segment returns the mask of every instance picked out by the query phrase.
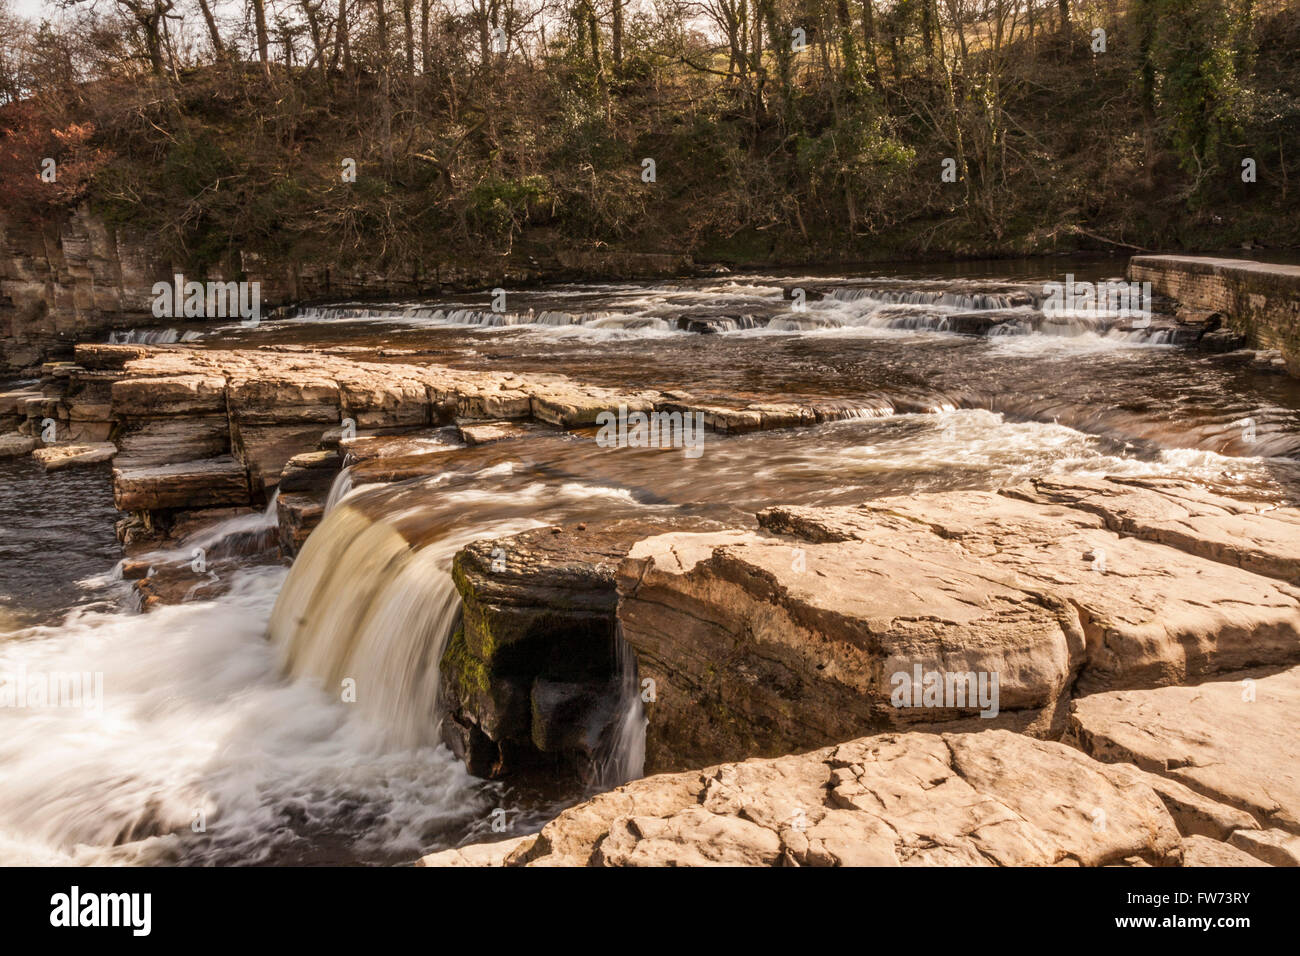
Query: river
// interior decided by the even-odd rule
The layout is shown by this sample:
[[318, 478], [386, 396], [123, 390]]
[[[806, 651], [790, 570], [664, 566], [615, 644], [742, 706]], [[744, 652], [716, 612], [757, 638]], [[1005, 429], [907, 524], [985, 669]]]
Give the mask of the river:
[[[335, 304], [245, 327], [188, 325], [118, 335], [119, 340], [185, 341], [198, 347], [323, 347], [359, 358], [566, 375], [599, 385], [688, 391], [701, 399], [839, 403], [854, 417], [809, 427], [730, 436], [708, 432], [698, 458], [677, 449], [602, 448], [592, 428], [468, 448], [441, 432], [428, 474], [402, 483], [336, 487], [337, 502], [293, 569], [262, 553], [235, 562], [224, 594], [138, 614], [119, 576], [108, 466], [43, 476], [28, 459], [0, 462], [0, 629], [0, 674], [67, 672], [102, 674], [102, 707], [0, 709], [0, 863], [400, 863], [467, 840], [534, 829], [581, 793], [573, 787], [477, 781], [441, 746], [431, 721], [438, 652], [460, 607], [447, 571], [452, 554], [467, 542], [564, 522], [620, 517], [689, 516], [747, 525], [765, 504], [829, 504], [947, 489], [992, 489], [1050, 473], [1180, 477], [1293, 502], [1300, 487], [1300, 381], [1076, 315], [1048, 323], [1016, 294], [1072, 274], [1092, 282], [1123, 271], [1116, 261], [1043, 260], [843, 275], [734, 275], [656, 283], [608, 282], [507, 292], [509, 314], [534, 320], [492, 325], [491, 293], [400, 303]], [[340, 674], [365, 674], [373, 693], [355, 707], [328, 690]], [[954, 335], [953, 316], [1000, 315], [992, 334]], [[214, 542], [270, 525], [256, 518], [218, 528]], [[786, 297], [792, 287], [828, 291], [797, 312]], [[680, 316], [711, 319], [717, 335], [679, 330]]]

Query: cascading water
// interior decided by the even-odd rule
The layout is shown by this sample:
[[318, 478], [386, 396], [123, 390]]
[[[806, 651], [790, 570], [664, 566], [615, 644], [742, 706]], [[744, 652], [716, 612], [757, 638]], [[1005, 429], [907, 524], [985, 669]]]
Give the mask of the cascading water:
[[591, 768], [590, 783], [595, 789], [606, 790], [639, 778], [644, 775], [646, 727], [648, 720], [645, 710], [646, 694], [650, 693], [649, 687], [644, 689], [639, 681], [636, 656], [623, 638], [621, 625], [617, 625], [614, 640], [614, 656], [620, 675], [617, 717], [608, 739], [604, 742]]
[[[1034, 302], [967, 282], [881, 280], [866, 295], [810, 297], [803, 312], [781, 297], [790, 284], [826, 289], [837, 279], [757, 276], [707, 282], [569, 287], [538, 294], [500, 320], [483, 305], [348, 306], [263, 322], [256, 343], [415, 353], [442, 364], [564, 374], [577, 381], [626, 389], [683, 390], [703, 402], [815, 402], [821, 425], [735, 435], [708, 434], [702, 458], [686, 461], [679, 450], [607, 449], [575, 436], [530, 432], [526, 439], [467, 449], [432, 429], [393, 451], [430, 461], [430, 477], [378, 486], [370, 461], [385, 443], [361, 444], [329, 493], [328, 512], [288, 572], [262, 553], [275, 536], [276, 509], [229, 519], [141, 560], [188, 563], [196, 547], [218, 560], [225, 592], [191, 590], [188, 602], [137, 615], [120, 606], [124, 583], [103, 572], [117, 559], [108, 471], [26, 476], [28, 462], [0, 462], [0, 598], [0, 674], [102, 673], [102, 710], [0, 707], [0, 860], [7, 862], [408, 862], [424, 851], [486, 834], [489, 811], [504, 806], [513, 821], [532, 819], [501, 787], [473, 779], [437, 740], [439, 662], [461, 612], [450, 563], [461, 546], [545, 525], [678, 514], [744, 524], [765, 504], [849, 504], [874, 496], [967, 488], [999, 488], [1048, 473], [1218, 480], [1258, 490], [1288, 480], [1300, 451], [1300, 393], [1291, 379], [1258, 373], [1242, 361], [1150, 345], [1174, 341], [1172, 330], [1044, 315]], [[646, 706], [632, 655], [620, 645], [617, 712], [590, 770], [592, 786], [610, 787], [643, 771]], [[234, 325], [205, 332], [205, 345], [241, 341], [253, 332]], [[724, 334], [704, 338], [682, 330], [682, 318]], [[53, 514], [86, 515], [84, 522], [51, 522]], [[107, 541], [79, 541], [95, 527]]]
[[203, 337], [199, 331], [189, 330], [183, 332], [174, 328], [166, 329], [133, 329], [111, 332], [107, 344], [129, 344], [162, 345], [178, 343], [189, 343], [197, 341]]
[[541, 519], [631, 503], [626, 492], [571, 483], [551, 484], [512, 479], [512, 467], [495, 466], [448, 483], [445, 476], [406, 485], [392, 501], [388, 489], [359, 489], [353, 498], [332, 508], [300, 552], [271, 616], [270, 635], [288, 675], [315, 681], [331, 693], [355, 692], [356, 709], [383, 731], [390, 746], [425, 746], [438, 740], [439, 663], [459, 618], [461, 603], [451, 575], [452, 557], [474, 540], [509, 536], [540, 525]]

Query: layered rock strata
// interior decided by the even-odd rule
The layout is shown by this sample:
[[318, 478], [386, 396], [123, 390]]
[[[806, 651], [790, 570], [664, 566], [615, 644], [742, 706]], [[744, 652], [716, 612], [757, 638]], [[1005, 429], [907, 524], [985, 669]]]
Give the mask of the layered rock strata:
[[[551, 535], [557, 550], [536, 561], [536, 534], [476, 545], [459, 555], [457, 581], [471, 618], [465, 634], [490, 630], [512, 604], [545, 609], [555, 643], [600, 621], [602, 635], [616, 628], [637, 659], [638, 680], [653, 687], [645, 749], [648, 770], [671, 770], [754, 756], [774, 756], [882, 730], [1009, 728], [1052, 739], [1066, 731], [1071, 700], [1108, 691], [1175, 686], [1259, 666], [1281, 666], [1300, 660], [1300, 553], [1296, 549], [1298, 512], [1272, 501], [1230, 498], [1205, 488], [1155, 481], [1057, 478], [992, 492], [959, 492], [881, 499], [850, 508], [770, 508], [758, 514], [758, 527], [676, 530], [624, 523], [614, 534], [599, 528]], [[491, 670], [474, 670], [488, 687], [476, 695], [458, 687], [460, 670], [443, 671], [458, 707], [454, 718], [496, 740], [493, 710], [475, 702], [491, 698]], [[493, 552], [531, 556], [510, 574], [491, 574], [485, 560]], [[575, 544], [583, 536], [603, 544], [597, 555]], [[567, 624], [564, 607], [583, 610]]]

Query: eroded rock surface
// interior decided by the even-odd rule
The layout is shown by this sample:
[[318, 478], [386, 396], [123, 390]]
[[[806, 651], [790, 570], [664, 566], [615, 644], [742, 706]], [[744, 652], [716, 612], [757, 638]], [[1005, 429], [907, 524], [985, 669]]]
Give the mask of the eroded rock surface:
[[567, 809], [535, 835], [485, 847], [464, 848], [427, 856], [423, 865], [638, 866], [748, 865], [752, 866], [1089, 865], [1175, 865], [1259, 858], [1236, 846], [1200, 834], [1184, 834], [1147, 773], [1098, 762], [1067, 746], [1003, 731], [972, 734], [883, 734], [795, 755], [733, 763], [642, 779]]
[[[402, 475], [422, 474], [437, 465], [426, 457], [436, 446], [449, 447], [437, 430], [445, 426], [457, 443], [476, 444], [594, 426], [600, 413], [622, 408], [630, 412], [701, 415], [707, 429], [729, 433], [788, 427], [914, 409], [906, 400], [864, 408], [863, 402], [747, 403], [703, 402], [682, 392], [622, 391], [584, 384], [556, 374], [477, 371], [399, 362], [414, 356], [395, 353], [385, 362], [359, 360], [345, 347], [326, 354], [301, 347], [227, 350], [168, 345], [77, 345], [74, 362], [47, 362], [39, 389], [26, 388], [0, 394], [0, 432], [15, 430], [18, 436], [0, 441], [0, 455], [25, 454], [55, 435], [53, 444], [115, 444], [115, 499], [120, 509], [136, 512], [164, 512], [187, 506], [264, 505], [287, 476], [295, 493], [293, 483], [318, 477], [303, 474], [304, 456], [336, 449], [359, 460], [385, 456]], [[398, 450], [401, 441], [412, 441], [409, 450]]]
[[1100, 761], [1128, 763], [1167, 777], [1212, 800], [1247, 813], [1263, 827], [1300, 835], [1300, 666], [1278, 671], [1249, 671], [1221, 680], [1186, 686], [1095, 694], [1074, 701], [1065, 739]]
[[[452, 574], [463, 599], [462, 626], [450, 639], [440, 669], [445, 708], [443, 731], [446, 742], [478, 775], [500, 775], [546, 758], [579, 770], [597, 754], [618, 714], [621, 673], [617, 646], [615, 569], [634, 542], [656, 528], [641, 520], [617, 520], [534, 529], [505, 539], [477, 542], [457, 553]], [[664, 518], [657, 527], [672, 527], [673, 519]]]
[[[960, 492], [881, 499], [853, 508], [770, 508], [758, 515], [763, 530], [665, 534], [640, 541], [619, 569], [619, 619], [642, 672], [658, 684], [658, 700], [649, 709], [647, 766], [661, 771], [718, 760], [784, 753], [871, 731], [962, 720], [1056, 737], [1064, 728], [1070, 698], [1104, 690], [1172, 685], [1263, 664], [1284, 664], [1300, 660], [1300, 592], [1284, 580], [1243, 570], [1236, 559], [1248, 549], [1268, 568], [1285, 568], [1294, 509], [1251, 512], [1249, 526], [1232, 529], [1237, 547], [1220, 546], [1229, 532], [1211, 522], [1203, 543], [1178, 547], [1113, 531], [1096, 509], [1033, 499], [1032, 489], [1011, 494]], [[949, 692], [918, 707], [898, 705], [899, 677], [920, 673], [997, 675], [997, 708]], [[1119, 496], [1124, 488], [1102, 484], [1100, 490]], [[1204, 508], [1214, 497], [1197, 492]]]
[[1008, 492], [1031, 501], [1062, 504], [1097, 515], [1111, 531], [1166, 545], [1195, 555], [1300, 585], [1300, 514], [1294, 509], [1280, 508], [1275, 501], [1217, 494], [1209, 489], [1169, 479], [1151, 478], [1134, 479], [1116, 478], [1101, 479], [1045, 477]]

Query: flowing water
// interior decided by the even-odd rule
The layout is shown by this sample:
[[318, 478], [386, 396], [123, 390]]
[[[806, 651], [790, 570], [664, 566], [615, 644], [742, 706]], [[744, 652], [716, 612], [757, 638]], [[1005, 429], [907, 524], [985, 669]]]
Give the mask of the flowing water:
[[[493, 313], [488, 294], [431, 301], [315, 307], [256, 327], [177, 327], [159, 338], [205, 346], [321, 347], [360, 359], [568, 374], [581, 381], [623, 388], [679, 389], [716, 402], [806, 400], [836, 404], [854, 417], [813, 427], [734, 436], [708, 433], [698, 459], [675, 449], [605, 448], [593, 432], [552, 432], [466, 449], [439, 432], [398, 459], [413, 477], [391, 482], [376, 462], [354, 462], [335, 482], [326, 516], [290, 570], [266, 555], [270, 515], [236, 517], [190, 541], [221, 556], [222, 592], [140, 615], [132, 611], [111, 569], [116, 561], [108, 474], [99, 470], [41, 477], [30, 463], [4, 463], [0, 507], [7, 534], [0, 546], [0, 672], [103, 674], [100, 709], [0, 708], [0, 860], [43, 862], [403, 862], [435, 848], [532, 829], [580, 792], [476, 781], [439, 745], [435, 705], [441, 649], [457, 624], [461, 604], [448, 572], [453, 555], [465, 544], [541, 526], [613, 518], [753, 524], [753, 512], [770, 503], [844, 504], [888, 494], [1001, 487], [1044, 473], [1185, 477], [1291, 501], [1300, 487], [1300, 382], [1235, 361], [1171, 346], [1161, 329], [1085, 314], [1043, 315], [1041, 283], [1061, 280], [1068, 264], [1052, 262], [872, 276], [732, 276], [676, 282], [588, 284], [508, 293], [508, 311]], [[639, 772], [642, 718], [629, 665], [616, 730], [591, 780], [607, 788]], [[1094, 280], [1121, 271], [1111, 262], [1069, 264], [1076, 277]], [[794, 287], [829, 293], [797, 311], [787, 296]]]

